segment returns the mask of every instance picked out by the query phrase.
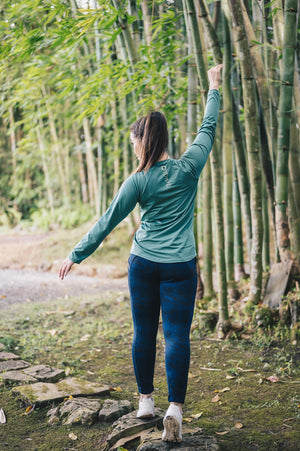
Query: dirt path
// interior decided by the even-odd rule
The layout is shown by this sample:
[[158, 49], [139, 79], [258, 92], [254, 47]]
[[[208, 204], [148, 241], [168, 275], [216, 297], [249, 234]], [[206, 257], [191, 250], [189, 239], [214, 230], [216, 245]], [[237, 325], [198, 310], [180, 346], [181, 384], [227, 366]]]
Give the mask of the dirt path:
[[61, 281], [56, 274], [48, 272], [43, 272], [20, 270], [5, 269], [0, 271], [0, 310], [5, 309], [11, 304], [34, 301], [48, 301], [52, 299], [62, 298], [77, 297], [94, 294], [105, 291], [110, 291], [115, 290], [128, 291], [127, 278], [114, 279], [91, 277], [73, 274], [68, 275], [64, 281]]
[[[75, 265], [71, 272], [63, 282], [58, 278], [58, 269], [61, 261], [56, 259], [65, 255], [68, 244], [61, 248], [61, 243], [65, 242], [68, 236], [74, 233], [69, 231], [63, 232], [32, 233], [14, 230], [0, 235], [0, 310], [6, 309], [12, 304], [28, 302], [37, 302], [53, 300], [60, 298], [81, 297], [97, 294], [106, 291], [128, 291], [126, 268], [124, 264], [117, 267], [104, 261], [100, 264], [89, 264]], [[71, 242], [76, 242], [76, 238], [71, 238]], [[50, 249], [55, 249], [49, 254]]]

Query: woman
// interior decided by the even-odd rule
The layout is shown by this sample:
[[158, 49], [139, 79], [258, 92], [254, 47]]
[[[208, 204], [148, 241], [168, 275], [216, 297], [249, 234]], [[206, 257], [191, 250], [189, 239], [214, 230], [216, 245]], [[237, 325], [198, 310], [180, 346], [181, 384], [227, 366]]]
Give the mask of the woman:
[[74, 263], [79, 263], [94, 252], [111, 230], [132, 211], [138, 202], [141, 210], [141, 223], [134, 238], [128, 263], [128, 278], [134, 327], [132, 354], [135, 374], [140, 394], [138, 418], [154, 417], [155, 413], [152, 395], [158, 323], [161, 308], [165, 343], [165, 358], [170, 405], [164, 418], [163, 440], [181, 442], [182, 410], [186, 392], [190, 355], [189, 333], [193, 314], [197, 283], [196, 264], [196, 252], [193, 231], [194, 205], [199, 177], [212, 147], [219, 108], [219, 94], [221, 64], [208, 70], [209, 90], [203, 123], [193, 143], [179, 160], [170, 159], [167, 152], [168, 136], [166, 119], [162, 113], [154, 112], [136, 121], [131, 127], [131, 140], [134, 146], [134, 152], [139, 160], [139, 167], [123, 184], [107, 211], [75, 247], [69, 256], [62, 264], [59, 271], [60, 278], [64, 279]]

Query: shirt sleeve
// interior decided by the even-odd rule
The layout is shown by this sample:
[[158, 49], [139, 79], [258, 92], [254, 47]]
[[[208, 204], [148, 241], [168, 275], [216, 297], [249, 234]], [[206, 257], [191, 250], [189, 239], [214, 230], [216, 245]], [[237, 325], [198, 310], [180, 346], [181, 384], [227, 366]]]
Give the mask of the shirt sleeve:
[[219, 91], [215, 89], [209, 90], [207, 100], [203, 122], [199, 130], [195, 139], [180, 159], [184, 163], [188, 165], [193, 175], [197, 178], [199, 177], [208, 157], [212, 147], [214, 139], [216, 126], [218, 117], [220, 100]]
[[79, 263], [85, 259], [95, 251], [107, 236], [135, 207], [138, 201], [138, 190], [133, 178], [132, 174], [122, 185], [109, 207], [102, 217], [98, 220], [90, 230], [74, 248], [68, 257], [75, 263]]

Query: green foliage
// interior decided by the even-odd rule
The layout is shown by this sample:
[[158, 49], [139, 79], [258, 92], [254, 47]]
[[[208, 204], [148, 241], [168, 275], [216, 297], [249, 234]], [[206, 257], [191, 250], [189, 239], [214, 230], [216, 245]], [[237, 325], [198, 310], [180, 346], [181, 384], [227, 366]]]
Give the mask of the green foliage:
[[45, 208], [41, 208], [33, 212], [30, 218], [30, 222], [39, 229], [45, 230], [49, 230], [55, 226], [59, 226], [65, 229], [70, 229], [75, 227], [83, 223], [88, 221], [93, 215], [92, 211], [90, 207], [86, 205], [79, 204], [77, 205], [73, 205], [72, 208], [67, 209], [62, 207], [55, 209], [53, 213]]

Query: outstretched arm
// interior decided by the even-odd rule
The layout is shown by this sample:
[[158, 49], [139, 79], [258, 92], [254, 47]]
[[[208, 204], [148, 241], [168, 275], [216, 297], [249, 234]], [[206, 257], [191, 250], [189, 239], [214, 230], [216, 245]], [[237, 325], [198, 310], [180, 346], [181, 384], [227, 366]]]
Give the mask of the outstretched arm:
[[209, 89], [203, 122], [199, 130], [195, 139], [181, 158], [181, 160], [187, 163], [195, 177], [198, 178], [206, 162], [214, 141], [215, 132], [218, 116], [220, 99], [219, 96], [219, 88], [221, 80], [220, 72], [222, 68], [222, 64], [212, 68], [208, 71], [209, 85]]
[[138, 195], [137, 188], [133, 180], [133, 176], [130, 176], [122, 185], [120, 189], [106, 212], [74, 248], [70, 255], [64, 260], [59, 270], [59, 276], [62, 280], [67, 275], [74, 263], [79, 263], [93, 253], [99, 246], [105, 238], [134, 208], [138, 200]]

